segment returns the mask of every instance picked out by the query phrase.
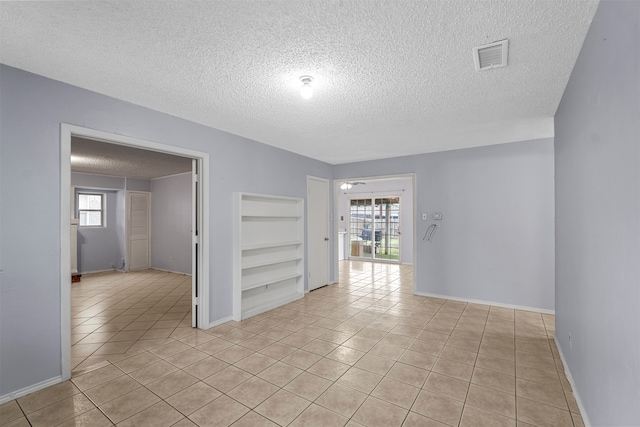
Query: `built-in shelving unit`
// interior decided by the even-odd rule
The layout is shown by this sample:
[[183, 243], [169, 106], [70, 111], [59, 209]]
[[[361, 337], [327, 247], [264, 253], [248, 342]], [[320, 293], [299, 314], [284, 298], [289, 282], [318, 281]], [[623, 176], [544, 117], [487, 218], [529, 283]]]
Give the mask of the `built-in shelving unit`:
[[304, 206], [303, 199], [295, 198], [245, 193], [235, 193], [234, 263], [234, 300], [233, 315], [235, 320], [239, 321], [304, 297], [304, 264], [303, 260], [304, 250]]

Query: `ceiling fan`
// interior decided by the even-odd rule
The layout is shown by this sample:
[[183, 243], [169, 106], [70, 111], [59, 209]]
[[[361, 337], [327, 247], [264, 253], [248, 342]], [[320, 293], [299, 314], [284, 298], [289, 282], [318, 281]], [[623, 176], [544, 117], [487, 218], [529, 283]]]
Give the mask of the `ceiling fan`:
[[354, 182], [344, 182], [340, 185], [340, 189], [345, 190], [347, 190], [351, 188], [355, 185], [366, 185], [366, 182], [362, 182], [356, 181]]

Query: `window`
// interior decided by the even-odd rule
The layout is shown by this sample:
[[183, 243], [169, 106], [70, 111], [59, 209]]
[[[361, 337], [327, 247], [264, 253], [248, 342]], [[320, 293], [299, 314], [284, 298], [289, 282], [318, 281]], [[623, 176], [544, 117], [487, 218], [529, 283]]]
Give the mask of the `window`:
[[79, 225], [82, 226], [101, 227], [105, 225], [104, 218], [104, 204], [105, 195], [97, 193], [78, 193], [78, 198], [77, 202], [79, 219]]

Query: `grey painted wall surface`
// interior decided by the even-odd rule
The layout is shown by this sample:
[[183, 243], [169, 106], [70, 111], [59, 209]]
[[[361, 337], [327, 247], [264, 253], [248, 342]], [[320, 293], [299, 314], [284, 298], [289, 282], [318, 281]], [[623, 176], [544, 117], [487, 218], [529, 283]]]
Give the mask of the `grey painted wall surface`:
[[151, 253], [152, 267], [181, 273], [190, 274], [192, 269], [191, 226], [192, 199], [191, 194], [191, 173], [151, 180]]
[[[401, 196], [400, 225], [401, 236], [400, 245], [400, 251], [401, 263], [406, 264], [413, 264], [413, 246], [414, 242], [413, 221], [414, 212], [413, 205], [413, 185], [411, 177], [401, 179], [396, 178], [391, 180], [377, 181], [368, 181], [366, 185], [361, 185], [355, 186], [346, 191], [340, 190], [337, 195], [338, 211], [338, 217], [336, 221], [338, 228], [345, 228], [349, 232], [349, 200], [356, 198], [365, 198], [391, 196]], [[348, 258], [350, 254], [349, 239], [348, 233], [345, 237], [345, 256]], [[340, 221], [340, 216], [345, 219]]]
[[[122, 191], [99, 191], [106, 196], [105, 211], [105, 227], [78, 227], [78, 272], [83, 273], [102, 271], [113, 269], [112, 265], [119, 269], [122, 266], [121, 259], [126, 257], [123, 249], [123, 242], [120, 237], [122, 234], [118, 227], [124, 222], [124, 206], [118, 203], [118, 193], [125, 193]], [[76, 187], [76, 193], [86, 191], [93, 191], [89, 189], [85, 190], [80, 187]]]
[[332, 169], [330, 165], [201, 125], [6, 66], [0, 64], [0, 139], [1, 143], [0, 176], [2, 203], [0, 210], [0, 249], [2, 270], [0, 293], [0, 396], [61, 375], [60, 272], [60, 123], [66, 123], [209, 153], [211, 175], [207, 186], [211, 203], [210, 222], [217, 235], [208, 241], [211, 256], [210, 319], [214, 321], [228, 317], [232, 312], [232, 192], [241, 191], [299, 197], [306, 197], [306, 174], [331, 178]]
[[78, 227], [78, 268], [80, 273], [100, 271], [112, 269], [111, 264], [117, 269], [122, 269], [122, 258], [126, 258], [125, 223], [126, 216], [125, 205], [125, 193], [126, 179], [121, 177], [114, 177], [84, 173], [77, 173], [71, 172], [71, 184], [76, 187], [76, 193], [80, 191], [103, 190], [107, 197], [106, 226], [102, 228], [86, 227]]
[[[595, 426], [640, 426], [640, 79], [640, 1], [602, 1], [597, 11], [555, 117], [556, 152], [556, 337], [575, 383], [575, 389], [584, 407], [589, 422]], [[572, 337], [572, 345], [567, 341], [570, 333]]]
[[477, 148], [334, 166], [334, 180], [370, 176], [372, 170], [383, 176], [416, 172], [416, 212], [441, 212], [443, 217], [433, 240], [428, 243], [422, 239], [432, 221], [418, 221], [414, 236], [417, 240], [417, 257], [414, 267], [417, 292], [435, 294], [550, 310], [554, 310], [554, 220], [553, 139], [545, 139]]
[[146, 179], [132, 178], [126, 178], [126, 189], [133, 191], [140, 191], [151, 192], [151, 181]]

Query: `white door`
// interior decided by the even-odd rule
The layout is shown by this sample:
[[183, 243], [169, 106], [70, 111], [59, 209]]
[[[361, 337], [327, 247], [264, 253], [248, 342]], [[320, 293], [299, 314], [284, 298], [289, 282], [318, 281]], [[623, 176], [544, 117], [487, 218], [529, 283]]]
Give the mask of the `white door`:
[[144, 192], [128, 192], [127, 209], [128, 252], [129, 264], [129, 271], [141, 270], [150, 268], [150, 193]]
[[307, 200], [307, 220], [308, 274], [308, 290], [312, 290], [328, 284], [329, 278], [329, 181], [324, 179], [312, 177], [307, 177], [307, 184], [308, 189]]

